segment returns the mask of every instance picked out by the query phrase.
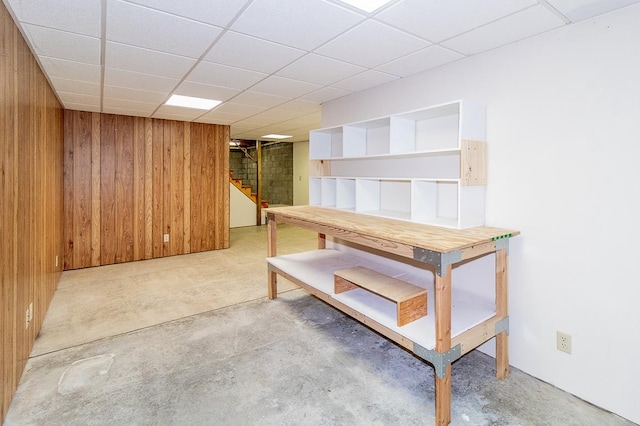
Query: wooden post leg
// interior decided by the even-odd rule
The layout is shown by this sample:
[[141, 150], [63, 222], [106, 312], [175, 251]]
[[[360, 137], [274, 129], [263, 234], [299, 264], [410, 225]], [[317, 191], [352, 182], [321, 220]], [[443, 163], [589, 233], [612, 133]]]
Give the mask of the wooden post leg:
[[[451, 265], [447, 265], [442, 277], [435, 275], [435, 300], [436, 346], [438, 352], [443, 353], [451, 349]], [[443, 379], [435, 375], [436, 420], [436, 425], [448, 425], [451, 420], [451, 365], [447, 365]]]
[[[277, 253], [277, 246], [276, 242], [277, 232], [277, 222], [276, 222], [273, 214], [267, 214], [267, 243], [268, 257], [275, 257]], [[268, 298], [273, 299], [277, 298], [277, 274], [271, 270], [271, 266], [268, 269]]]
[[326, 247], [326, 235], [321, 233], [318, 233], [318, 249], [325, 249]]
[[[496, 252], [496, 313], [499, 318], [504, 318], [508, 316], [508, 255], [506, 249], [502, 249]], [[506, 331], [503, 331], [496, 336], [496, 375], [499, 380], [503, 380], [509, 375], [508, 335]]]

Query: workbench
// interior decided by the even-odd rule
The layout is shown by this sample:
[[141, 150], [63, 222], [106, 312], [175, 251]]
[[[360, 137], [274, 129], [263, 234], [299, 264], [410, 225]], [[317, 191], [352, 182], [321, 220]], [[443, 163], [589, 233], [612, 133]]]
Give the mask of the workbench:
[[[433, 365], [435, 370], [435, 412], [437, 425], [449, 425], [451, 417], [451, 362], [496, 336], [496, 377], [501, 380], [507, 377], [509, 370], [508, 345], [508, 255], [509, 239], [520, 233], [516, 231], [487, 227], [451, 229], [314, 206], [295, 206], [267, 209], [268, 231], [268, 295], [271, 300], [277, 297], [277, 275], [281, 276], [295, 283], [313, 295], [359, 321]], [[375, 259], [381, 255], [424, 267], [425, 280], [407, 279], [426, 289], [429, 302], [427, 315], [400, 326], [397, 321], [397, 308], [394, 302], [362, 288], [341, 292], [335, 291], [336, 271], [351, 268], [366, 268], [380, 274], [404, 278], [402, 271], [378, 264]], [[492, 254], [495, 255], [495, 293], [486, 298], [455, 295], [452, 305], [452, 268]], [[277, 256], [277, 224], [287, 224], [318, 232], [318, 250], [281, 256]], [[355, 251], [341, 251], [327, 246], [327, 237], [364, 249], [362, 257]], [[368, 252], [377, 253], [373, 256], [367, 256]]]

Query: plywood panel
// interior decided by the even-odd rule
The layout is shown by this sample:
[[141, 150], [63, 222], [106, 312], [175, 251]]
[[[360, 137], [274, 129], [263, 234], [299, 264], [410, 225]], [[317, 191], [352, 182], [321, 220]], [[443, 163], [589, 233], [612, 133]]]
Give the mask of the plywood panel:
[[190, 179], [191, 201], [190, 205], [191, 217], [190, 223], [191, 241], [191, 251], [196, 252], [203, 251], [204, 213], [203, 203], [204, 197], [202, 173], [204, 160], [204, 124], [195, 123], [191, 125], [191, 135], [192, 137], [190, 145], [191, 159], [191, 172]]

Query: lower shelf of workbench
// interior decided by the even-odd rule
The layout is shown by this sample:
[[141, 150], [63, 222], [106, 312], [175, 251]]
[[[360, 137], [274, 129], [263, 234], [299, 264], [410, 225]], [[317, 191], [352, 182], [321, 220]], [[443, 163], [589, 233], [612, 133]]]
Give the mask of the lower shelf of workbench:
[[[344, 306], [359, 314], [357, 319], [366, 324], [362, 319], [370, 320], [398, 335], [429, 350], [435, 349], [435, 329], [434, 290], [433, 275], [427, 270], [414, 271], [409, 268], [404, 268], [402, 263], [394, 264], [382, 264], [373, 259], [332, 249], [321, 249], [312, 251], [267, 258], [270, 269], [296, 281], [318, 295], [327, 302], [339, 308]], [[397, 309], [395, 303], [363, 289], [356, 289], [338, 294], [334, 294], [334, 271], [351, 267], [362, 266], [426, 289], [427, 293], [427, 315], [403, 326], [397, 326]], [[480, 294], [469, 279], [456, 283], [452, 286], [451, 335], [452, 339], [495, 316], [495, 301], [491, 292], [487, 295]]]

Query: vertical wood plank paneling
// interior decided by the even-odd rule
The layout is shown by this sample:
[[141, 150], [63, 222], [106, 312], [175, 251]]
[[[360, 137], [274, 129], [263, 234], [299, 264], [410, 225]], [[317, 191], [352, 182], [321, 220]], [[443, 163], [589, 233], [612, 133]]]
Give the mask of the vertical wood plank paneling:
[[77, 267], [85, 267], [91, 265], [92, 241], [93, 243], [92, 222], [93, 207], [92, 198], [92, 176], [91, 172], [92, 156], [92, 114], [88, 112], [80, 112], [75, 115], [73, 132], [75, 141], [73, 150], [74, 168], [73, 173], [74, 177], [73, 188], [73, 224], [74, 228], [73, 241], [73, 263]]
[[184, 187], [183, 196], [183, 222], [184, 226], [183, 235], [183, 253], [191, 253], [191, 216], [190, 209], [191, 205], [190, 201], [191, 195], [191, 160], [190, 156], [191, 138], [191, 124], [184, 122], [184, 140], [183, 147], [184, 151], [183, 156], [183, 183]]
[[116, 250], [115, 263], [119, 263], [133, 261], [133, 220], [134, 216], [133, 199], [134, 194], [133, 189], [133, 117], [117, 115], [116, 119], [115, 180], [115, 197], [114, 201], [115, 209], [115, 232], [114, 237]]
[[171, 216], [170, 255], [184, 254], [184, 251], [184, 182], [184, 169], [183, 165], [184, 157], [184, 122], [173, 121], [171, 128], [171, 159], [170, 163], [171, 171], [171, 181], [170, 204]]
[[74, 134], [74, 127], [75, 115], [70, 111], [65, 111], [64, 116], [64, 203], [66, 207], [64, 211], [64, 256], [63, 263], [65, 269], [72, 269], [76, 267], [73, 261], [74, 228], [75, 224], [73, 218], [74, 209], [72, 207], [74, 204], [74, 183], [75, 179], [74, 172], [74, 145], [75, 141]]
[[202, 235], [202, 198], [203, 198], [201, 174], [202, 170], [203, 152], [202, 148], [204, 124], [194, 123], [191, 126], [191, 132], [190, 151], [191, 155], [190, 178], [190, 193], [191, 191], [190, 206], [191, 217], [190, 221], [191, 243], [191, 252], [197, 252], [202, 251], [201, 237]]
[[[63, 234], [68, 242], [65, 259], [65, 268], [71, 269], [173, 255], [228, 247], [228, 126], [222, 126], [74, 111], [66, 111], [65, 116], [65, 195], [68, 208], [65, 212], [66, 227]], [[168, 244], [163, 242], [165, 232], [170, 236]]]
[[[44, 318], [44, 314], [59, 278], [61, 266], [55, 267], [55, 256], [61, 256], [65, 250], [63, 238], [63, 183], [68, 169], [63, 168], [65, 153], [61, 107], [4, 5], [0, 3], [0, 237], [0, 363], [0, 423], [3, 422], [37, 334]], [[28, 306], [34, 307], [31, 321], [27, 322], [25, 316]]]
[[18, 216], [17, 225], [20, 232], [18, 236], [17, 247], [18, 262], [17, 267], [17, 292], [16, 313], [18, 317], [16, 323], [16, 371], [23, 371], [28, 356], [29, 338], [29, 331], [26, 327], [24, 317], [20, 318], [20, 313], [25, 313], [30, 303], [34, 301], [35, 241], [34, 225], [35, 219], [34, 201], [35, 189], [35, 143], [28, 143], [36, 140], [35, 123], [36, 116], [34, 108], [37, 95], [34, 78], [35, 69], [29, 59], [33, 60], [25, 42], [19, 37], [17, 44], [19, 69], [18, 76], [18, 98], [28, 100], [30, 102], [19, 102], [17, 111], [18, 117], [18, 184], [20, 188], [17, 199]]
[[[171, 174], [172, 140], [172, 121], [166, 120], [163, 123], [163, 162], [162, 166], [163, 174], [163, 179], [162, 198], [163, 202], [162, 209], [162, 220], [163, 224], [162, 231], [162, 237], [164, 239], [164, 234], [171, 234], [172, 213], [171, 206]], [[171, 255], [170, 247], [171, 247], [170, 243], [165, 243], [163, 239], [162, 245], [163, 248], [162, 253], [163, 256], [167, 256]]]
[[152, 258], [163, 257], [163, 232], [164, 228], [163, 217], [164, 200], [163, 199], [163, 185], [164, 167], [163, 163], [164, 153], [164, 120], [152, 120], [152, 150], [152, 158], [153, 167], [152, 188]]
[[16, 45], [17, 29], [9, 20], [11, 19], [3, 4], [0, 4], [0, 216], [0, 247], [2, 255], [0, 261], [0, 424], [6, 415], [13, 394], [17, 386], [15, 357], [16, 339], [16, 308], [17, 286], [16, 268], [17, 262], [17, 204], [16, 200], [17, 168], [17, 81], [17, 52]]
[[149, 259], [153, 257], [153, 133], [152, 118], [144, 118], [144, 154], [145, 158], [144, 183], [144, 225], [145, 229], [144, 234], [145, 247], [144, 254], [144, 259]]
[[115, 211], [116, 207], [116, 193], [115, 182], [116, 166], [115, 162], [116, 156], [116, 115], [103, 114], [101, 118], [101, 142], [100, 147], [101, 153], [100, 158], [101, 169], [100, 182], [101, 192], [100, 196], [101, 214], [101, 264], [104, 265], [115, 263], [117, 250], [116, 217]]
[[91, 141], [91, 198], [91, 266], [97, 266], [101, 264], [101, 206], [101, 181], [101, 150], [100, 146], [101, 140], [101, 117], [99, 113], [91, 113], [92, 124]]

